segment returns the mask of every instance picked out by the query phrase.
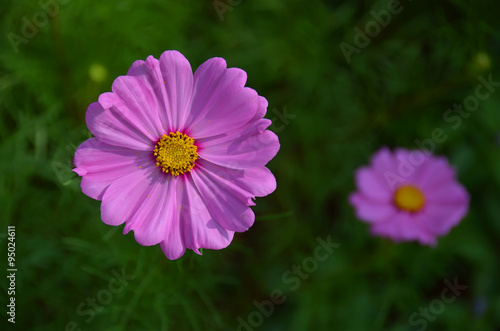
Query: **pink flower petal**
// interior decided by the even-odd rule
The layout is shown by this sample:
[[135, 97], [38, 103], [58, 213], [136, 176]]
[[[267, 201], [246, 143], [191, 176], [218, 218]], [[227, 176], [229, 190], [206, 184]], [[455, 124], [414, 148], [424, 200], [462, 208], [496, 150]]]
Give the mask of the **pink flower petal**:
[[252, 119], [248, 122], [242, 126], [233, 129], [215, 136], [201, 138], [197, 140], [199, 142], [205, 147], [226, 143], [230, 143], [236, 139], [240, 140], [244, 140], [244, 139], [254, 135], [261, 134], [272, 124], [271, 120], [263, 118], [267, 111], [268, 101], [263, 97], [258, 95], [258, 106], [257, 111]]
[[368, 198], [359, 193], [355, 193], [350, 196], [349, 200], [351, 204], [355, 207], [356, 216], [360, 219], [369, 223], [374, 223], [382, 221], [395, 216], [398, 212], [396, 207], [391, 203], [383, 203], [379, 201], [375, 201]]
[[276, 178], [268, 168], [264, 167], [258, 167], [241, 170], [237, 170], [226, 168], [220, 172], [217, 170], [212, 170], [215, 174], [219, 173], [222, 178], [226, 179], [248, 192], [254, 197], [263, 197], [275, 192], [277, 185]]
[[[136, 61], [131, 67], [127, 75], [133, 76], [133, 78], [141, 81], [141, 86], [149, 86], [149, 92], [140, 90], [127, 94], [126, 89], [122, 89], [125, 93], [119, 95], [131, 103], [137, 103], [142, 100], [146, 100], [145, 105], [141, 106], [145, 110], [144, 114], [152, 114], [151, 119], [155, 118], [155, 123], [157, 127], [158, 138], [162, 134], [174, 131], [184, 131], [186, 119], [189, 113], [192, 99], [193, 87], [193, 73], [189, 62], [182, 54], [177, 51], [166, 51], [160, 56], [160, 60], [155, 59], [153, 56], [149, 56], [145, 61]], [[155, 104], [156, 108], [147, 106]], [[129, 76], [126, 80], [131, 80]]]
[[424, 190], [424, 194], [425, 198], [428, 203], [446, 205], [468, 205], [469, 199], [469, 195], [463, 186], [458, 183], [454, 181], [449, 181], [448, 183], [444, 183], [431, 189]]
[[[117, 113], [121, 114], [134, 122], [139, 124], [150, 138], [152, 140], [161, 136], [164, 132], [159, 112], [163, 110], [160, 105], [150, 83], [141, 77], [129, 76], [121, 76], [116, 78], [112, 85], [113, 97], [119, 100], [113, 101], [113, 106], [117, 108]], [[102, 97], [101, 95], [100, 102]]]
[[194, 77], [194, 90], [191, 110], [186, 121], [187, 126], [187, 130], [194, 139], [214, 136], [242, 126], [254, 117], [259, 107], [259, 103], [262, 102], [255, 90], [250, 88], [244, 87], [246, 80], [246, 74], [243, 70], [236, 68], [226, 68], [226, 63], [224, 59], [220, 58], [212, 58], [203, 63], [196, 71]]
[[427, 161], [423, 166], [422, 172], [418, 175], [418, 180], [420, 187], [426, 191], [430, 191], [446, 183], [451, 181], [455, 181], [455, 172], [446, 159], [442, 157], [435, 157], [432, 159]]
[[408, 211], [399, 211], [397, 218], [397, 222], [395, 222], [396, 227], [397, 226], [400, 238], [406, 241], [419, 240], [420, 234], [422, 231], [420, 227], [416, 223], [415, 218], [415, 214]]
[[182, 227], [179, 220], [173, 220], [172, 223], [171, 229], [166, 240], [160, 243], [161, 248], [166, 257], [170, 260], [175, 260], [181, 257], [185, 253], [186, 249], [183, 239]]
[[180, 223], [181, 201], [180, 194], [182, 178], [173, 178], [162, 173], [156, 167], [142, 171], [130, 174], [117, 180], [111, 184], [104, 194], [101, 209], [101, 214], [103, 222], [110, 225], [118, 225], [126, 222], [124, 234], [133, 229], [136, 240], [143, 245], [153, 245], [159, 243], [168, 259], [177, 259], [184, 253], [185, 249], [183, 238], [182, 227]]
[[[86, 114], [86, 119], [87, 125], [92, 134], [101, 141], [110, 145], [123, 147], [135, 150], [146, 151], [154, 149], [154, 143], [145, 130], [139, 123], [136, 123], [132, 120], [133, 116], [128, 117], [130, 111], [125, 111], [125, 107], [116, 108], [111, 105], [106, 110], [99, 102], [95, 102], [89, 105]], [[104, 94], [100, 97], [104, 98]]]
[[401, 239], [399, 228], [399, 227], [395, 218], [391, 218], [387, 220], [384, 220], [386, 221], [376, 223], [371, 226], [370, 231], [372, 235], [384, 237], [389, 238], [390, 238], [398, 243]]
[[402, 240], [410, 241], [415, 240], [419, 242], [420, 244], [425, 245], [435, 246], [437, 242], [435, 235], [423, 226], [421, 220], [425, 217], [420, 213], [413, 213], [405, 211], [400, 211], [398, 217], [398, 222], [399, 230]]
[[182, 192], [189, 183], [182, 177], [170, 178], [169, 189], [166, 196], [166, 202], [167, 206], [165, 208], [167, 212], [165, 218], [169, 220], [166, 223], [166, 235], [164, 239], [160, 244], [162, 250], [168, 259], [173, 260], [177, 259], [183, 255], [186, 249], [184, 230], [184, 226], [181, 222], [181, 216], [183, 204]]
[[160, 69], [165, 83], [164, 86], [168, 99], [166, 99], [166, 111], [171, 115], [173, 127], [183, 131], [186, 127], [186, 120], [190, 113], [193, 91], [193, 74], [191, 66], [188, 60], [178, 51], [165, 51], [160, 57]]
[[465, 217], [468, 211], [468, 204], [466, 203], [448, 205], [437, 203], [428, 203], [422, 211], [421, 224], [430, 232], [440, 236], [445, 235]]
[[262, 118], [266, 115], [267, 112], [268, 102], [266, 98], [261, 96], [258, 96], [258, 103], [257, 110], [253, 118], [250, 122], [253, 122], [258, 120]]
[[145, 246], [155, 245], [165, 240], [171, 231], [177, 231], [177, 229], [172, 229], [172, 225], [176, 223], [180, 216], [181, 210], [181, 188], [183, 184], [182, 178], [168, 176], [170, 175], [159, 174], [156, 180], [152, 183], [147, 192], [147, 195], [127, 223], [124, 229], [124, 234], [132, 230], [137, 242]]
[[82, 176], [81, 186], [83, 193], [96, 200], [101, 200], [104, 193], [108, 186], [116, 180], [133, 172], [140, 171], [139, 167], [144, 168], [154, 166], [154, 162], [152, 161], [150, 152], [135, 151], [121, 147], [109, 145], [102, 142], [96, 138], [90, 138], [81, 144], [75, 152], [74, 163], [77, 168], [73, 170]]
[[241, 232], [247, 231], [253, 223], [255, 218], [253, 211], [248, 206], [248, 199], [245, 199], [241, 192], [237, 192], [232, 188], [221, 184], [207, 172], [200, 167], [191, 171], [194, 184], [207, 206], [208, 210], [216, 222], [224, 228], [230, 231]]
[[199, 254], [199, 248], [216, 249], [221, 249], [227, 247], [231, 242], [235, 233], [225, 229], [214, 220], [208, 210], [205, 202], [196, 188], [194, 183], [190, 177], [186, 175], [186, 184], [183, 193], [183, 206], [181, 214], [181, 222], [183, 229], [185, 246]]
[[392, 195], [396, 188], [406, 181], [406, 177], [399, 175], [399, 164], [395, 157], [387, 147], [384, 147], [379, 150], [375, 152], [371, 159], [371, 167], [378, 176], [379, 177], [378, 181], [382, 183], [388, 188]]
[[371, 159], [371, 163], [374, 169], [378, 172], [382, 174], [386, 171], [393, 171], [397, 170], [397, 165], [389, 149], [384, 147], [379, 150], [375, 152]]
[[384, 221], [373, 224], [371, 230], [371, 234], [389, 238], [396, 242], [409, 241], [419, 241], [421, 244], [430, 245], [435, 242], [435, 237], [420, 228], [417, 223], [415, 215], [405, 211], [399, 211], [397, 214]]
[[[403, 179], [401, 183], [402, 185], [415, 183], [417, 176], [422, 168], [424, 166], [428, 159], [427, 155], [421, 151], [410, 151], [405, 149], [397, 148], [394, 152], [393, 160], [395, 164], [394, 168], [399, 176]], [[421, 163], [414, 162], [415, 158], [412, 154], [418, 155], [414, 153], [419, 153], [420, 159], [418, 159]]]
[[265, 166], [277, 153], [280, 147], [278, 137], [271, 131], [265, 130], [263, 133], [259, 133], [249, 137], [244, 135], [241, 137], [236, 137], [231, 141], [207, 146], [203, 145], [199, 152], [200, 157], [213, 163], [226, 167], [237, 169], [244, 169]]
[[197, 143], [202, 146], [203, 149], [211, 148], [222, 145], [234, 145], [239, 141], [243, 141], [250, 137], [258, 135], [264, 133], [271, 124], [271, 120], [261, 118], [250, 122], [242, 127], [229, 131], [219, 135], [205, 138], [201, 138], [197, 140]]
[[101, 207], [101, 216], [104, 223], [111, 225], [119, 225], [125, 222], [138, 221], [134, 217], [138, 209], [144, 202], [151, 190], [153, 184], [158, 181], [161, 181], [161, 174], [157, 168], [150, 167], [129, 174], [116, 180], [108, 187], [103, 196]]
[[209, 173], [211, 177], [217, 180], [220, 180], [221, 184], [231, 187], [233, 191], [240, 192], [243, 197], [242, 200], [250, 198], [265, 196], [273, 192], [276, 188], [276, 180], [273, 174], [266, 167], [252, 168], [241, 170], [222, 167], [204, 160], [200, 160], [198, 163], [205, 173]]
[[391, 188], [394, 189], [402, 185], [411, 185], [419, 182], [419, 178], [422, 173], [426, 171], [428, 165], [432, 160], [424, 151], [418, 150], [409, 151], [409, 150], [398, 148], [394, 151], [394, 154], [390, 154], [390, 152], [386, 147], [377, 153], [378, 160], [373, 160], [374, 167], [379, 173], [383, 173], [386, 180]]
[[383, 203], [388, 203], [392, 202], [393, 198], [393, 191], [383, 177], [377, 172], [368, 167], [362, 167], [356, 171], [356, 182], [358, 186], [361, 193], [368, 198]]
[[134, 62], [127, 73], [128, 76], [133, 76], [142, 81], [142, 83], [151, 87], [151, 92], [154, 94], [158, 108], [156, 112], [158, 119], [155, 123], [157, 128], [157, 132], [167, 133], [179, 129], [174, 127], [171, 112], [167, 112], [168, 106], [168, 98], [165, 86], [165, 82], [161, 73], [159, 60], [155, 59], [153, 56], [149, 56], [145, 61], [139, 60]]

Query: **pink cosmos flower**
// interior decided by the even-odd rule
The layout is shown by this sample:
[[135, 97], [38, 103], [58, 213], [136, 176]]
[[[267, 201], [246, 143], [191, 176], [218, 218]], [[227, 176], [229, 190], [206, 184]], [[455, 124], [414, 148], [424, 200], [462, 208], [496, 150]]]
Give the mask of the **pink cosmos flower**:
[[445, 235], [464, 218], [468, 211], [469, 197], [467, 192], [462, 185], [457, 182], [455, 172], [444, 157], [431, 156], [420, 150], [411, 151], [403, 149], [396, 149], [394, 153], [386, 148], [382, 148], [373, 155], [370, 166], [361, 168], [356, 171], [356, 181], [358, 191], [352, 194], [349, 199], [351, 204], [355, 207], [357, 217], [370, 224], [372, 234], [384, 237], [388, 237], [397, 242], [404, 241], [417, 241], [424, 245], [436, 246], [437, 242], [437, 237]]
[[265, 166], [276, 154], [280, 147], [277, 136], [266, 128], [272, 123], [263, 117], [267, 110], [267, 100], [245, 85], [247, 77], [243, 69], [227, 68], [223, 58], [211, 58], [201, 65], [194, 74], [187, 59], [178, 51], [165, 51], [158, 60], [151, 56], [133, 63], [126, 76], [119, 76], [113, 83], [111, 92], [101, 94], [97, 102], [90, 104], [86, 113], [86, 123], [94, 137], [83, 142], [76, 151], [74, 159], [75, 172], [82, 177], [81, 186], [83, 193], [96, 200], [101, 200], [101, 215], [104, 223], [115, 226], [125, 223], [124, 234], [132, 230], [137, 242], [145, 246], [159, 244], [168, 259], [178, 259], [188, 248], [199, 254], [199, 248], [220, 249], [229, 246], [235, 232], [244, 232], [252, 226], [255, 216], [249, 206], [254, 205], [252, 199], [270, 194], [276, 189], [276, 181], [273, 175]]

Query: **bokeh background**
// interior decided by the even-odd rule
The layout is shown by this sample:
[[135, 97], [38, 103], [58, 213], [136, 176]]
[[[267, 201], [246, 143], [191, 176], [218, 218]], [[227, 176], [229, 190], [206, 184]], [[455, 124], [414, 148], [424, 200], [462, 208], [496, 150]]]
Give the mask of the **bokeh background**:
[[[168, 0], [42, 1], [1, 0], [0, 13], [0, 262], [7, 269], [6, 225], [16, 225], [17, 261], [16, 324], [13, 328], [2, 311], [0, 330], [448, 330], [498, 330], [500, 326], [500, 191], [500, 86], [455, 128], [442, 118], [446, 111], [475, 93], [479, 75], [500, 82], [500, 10], [499, 1], [401, 1], [401, 11], [347, 61], [340, 47], [342, 42], [355, 46], [356, 27], [364, 31], [366, 23], [375, 20], [370, 11], [386, 10], [389, 1]], [[190, 251], [177, 261], [166, 260], [159, 246], [143, 247], [136, 243], [132, 233], [122, 236], [123, 227], [110, 227], [100, 221], [100, 203], [81, 193], [79, 178], [71, 172], [74, 149], [90, 135], [83, 120], [87, 106], [110, 88], [114, 77], [125, 74], [133, 61], [171, 49], [181, 50], [195, 68], [212, 56], [225, 57], [229, 66], [243, 68], [248, 74], [248, 84], [269, 100], [268, 115], [281, 142], [280, 153], [267, 165], [277, 177], [278, 189], [270, 196], [257, 199], [255, 224], [248, 232], [237, 234], [229, 248], [197, 255]], [[433, 248], [370, 237], [367, 225], [357, 220], [346, 198], [354, 190], [353, 169], [368, 163], [372, 153], [382, 146], [417, 148], [415, 140], [428, 139], [435, 128], [443, 128], [447, 141], [435, 145], [435, 153], [447, 156], [472, 197], [468, 216]], [[314, 255], [318, 237], [341, 244], [299, 282], [285, 282], [282, 276]], [[282, 290], [284, 302], [273, 306], [273, 313], [260, 313], [256, 305], [270, 299], [272, 290]], [[440, 304], [447, 280], [467, 287], [452, 302]], [[126, 274], [119, 291], [108, 298], [109, 283], [120, 274]], [[0, 296], [4, 311], [8, 299], [4, 274]], [[87, 299], [98, 296], [106, 302], [93, 308]], [[430, 311], [426, 318], [420, 309]]]

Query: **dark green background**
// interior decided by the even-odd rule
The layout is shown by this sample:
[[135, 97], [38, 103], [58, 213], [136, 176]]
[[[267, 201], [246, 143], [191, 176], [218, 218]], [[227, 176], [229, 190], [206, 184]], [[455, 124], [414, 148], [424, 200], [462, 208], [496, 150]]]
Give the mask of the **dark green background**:
[[[269, 0], [223, 1], [231, 8], [219, 17], [212, 1], [109, 0], [103, 1], [65, 0], [53, 17], [15, 49], [10, 40], [14, 34], [22, 38], [24, 24], [44, 17], [39, 1], [2, 0], [0, 8], [0, 231], [0, 269], [7, 269], [6, 225], [16, 225], [17, 263], [17, 330], [63, 330], [72, 320], [83, 330], [236, 330], [239, 316], [245, 320], [257, 309], [252, 302], [268, 300], [273, 289], [282, 289], [286, 298], [256, 330], [419, 330], [422, 324], [410, 325], [410, 316], [441, 298], [445, 280], [457, 280], [468, 287], [426, 326], [428, 330], [494, 330], [500, 327], [499, 258], [500, 214], [500, 87], [455, 129], [443, 120], [443, 113], [475, 92], [479, 75], [499, 82], [500, 26], [498, 1], [401, 1], [402, 10], [348, 64], [339, 46], [341, 42], [353, 44], [355, 29], [374, 19], [369, 12], [386, 9], [388, 1], [285, 1]], [[219, 251], [205, 250], [202, 257], [190, 251], [177, 261], [166, 260], [159, 246], [143, 247], [136, 243], [132, 233], [122, 236], [122, 227], [111, 228], [100, 221], [100, 203], [80, 193], [80, 179], [71, 172], [74, 149], [89, 136], [84, 120], [85, 108], [110, 88], [114, 78], [125, 73], [133, 61], [176, 48], [189, 59], [194, 70], [209, 57], [225, 57], [229, 66], [243, 68], [248, 74], [248, 84], [269, 100], [268, 115], [281, 142], [281, 151], [268, 165], [277, 178], [278, 188], [271, 196], [257, 199], [255, 225], [246, 233], [237, 234], [229, 248]], [[444, 129], [448, 139], [436, 146], [435, 153], [447, 156], [471, 195], [470, 213], [435, 249], [412, 243], [397, 244], [368, 235], [368, 226], [356, 219], [346, 197], [354, 190], [353, 169], [368, 163], [371, 154], [382, 146], [416, 148], [415, 140], [428, 139], [435, 128]], [[341, 245], [294, 290], [281, 276], [315, 252], [317, 237], [328, 238]], [[114, 271], [135, 277], [92, 319], [77, 313], [78, 306], [108, 287]], [[2, 308], [7, 301], [5, 272], [0, 271]], [[1, 312], [0, 329], [12, 329]], [[89, 75], [90, 68], [101, 68], [101, 75]], [[275, 114], [286, 111], [289, 117], [285, 122]]]

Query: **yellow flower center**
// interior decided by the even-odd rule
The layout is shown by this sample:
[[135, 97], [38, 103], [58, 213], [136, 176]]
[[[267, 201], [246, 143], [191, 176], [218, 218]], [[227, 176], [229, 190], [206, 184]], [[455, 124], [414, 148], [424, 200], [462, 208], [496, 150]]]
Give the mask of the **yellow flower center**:
[[189, 172], [195, 166], [195, 161], [198, 157], [197, 151], [197, 147], [194, 143], [194, 139], [178, 131], [176, 132], [170, 132], [168, 135], [164, 134], [160, 139], [154, 149], [154, 155], [156, 159], [156, 166], [161, 167], [163, 172], [170, 173], [175, 176]]
[[415, 212], [421, 210], [425, 202], [424, 196], [421, 191], [417, 188], [413, 186], [401, 186], [396, 192], [394, 196], [394, 203], [399, 209], [406, 210], [411, 212]]

